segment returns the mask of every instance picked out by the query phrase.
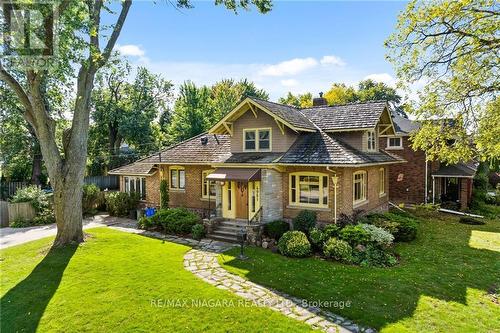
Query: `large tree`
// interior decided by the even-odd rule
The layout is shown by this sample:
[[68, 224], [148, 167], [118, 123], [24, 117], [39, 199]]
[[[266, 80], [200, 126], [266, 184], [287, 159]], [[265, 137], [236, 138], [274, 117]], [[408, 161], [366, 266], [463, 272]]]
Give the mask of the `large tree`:
[[[58, 43], [59, 54], [50, 68], [16, 67], [12, 63], [4, 66], [3, 59], [0, 63], [0, 80], [4, 81], [17, 96], [24, 109], [23, 116], [35, 131], [54, 191], [54, 207], [57, 226], [57, 233], [54, 246], [83, 241], [81, 200], [83, 179], [86, 164], [90, 106], [90, 100], [97, 71], [107, 63], [127, 17], [132, 1], [124, 0], [116, 12], [102, 0], [74, 1], [53, 1], [59, 13], [59, 23], [54, 28], [54, 32], [60, 37]], [[68, 77], [75, 77], [74, 103], [69, 111], [72, 115], [71, 126], [64, 135], [62, 147], [56, 143], [56, 124], [51, 107], [48, 102], [46, 86], [56, 81], [63, 80]], [[216, 0], [216, 4], [221, 4], [234, 11], [241, 7], [246, 8], [253, 2], [262, 13], [270, 10], [271, 4], [269, 0], [246, 0], [242, 1], [230, 0], [221, 1]], [[189, 0], [178, 0], [175, 4], [179, 7], [190, 8], [191, 4]], [[104, 11], [107, 16], [105, 24], [101, 23], [101, 15]]]
[[282, 104], [303, 108], [310, 107], [312, 106], [312, 95], [310, 92], [302, 94], [295, 95], [290, 92], [289, 91], [285, 97], [283, 97], [279, 98], [278, 102]]
[[[498, 132], [499, 122], [490, 122], [498, 119], [498, 94], [500, 87], [499, 55], [500, 47], [499, 23], [500, 9], [498, 2], [494, 0], [465, 0], [461, 1], [411, 1], [398, 18], [397, 31], [385, 42], [389, 50], [388, 58], [394, 64], [397, 75], [402, 85], [407, 88], [414, 84], [425, 84], [419, 95], [419, 102], [415, 106], [413, 112], [418, 119], [435, 120], [425, 122], [419, 132], [413, 137], [414, 147], [426, 150], [430, 158], [435, 158], [452, 163], [477, 157], [484, 159], [498, 159], [500, 155], [500, 137], [489, 134]], [[434, 121], [439, 118], [447, 121]]]
[[167, 104], [172, 94], [173, 85], [159, 75], [153, 74], [143, 67], [137, 68], [135, 79], [130, 80], [130, 67], [126, 61], [118, 60], [96, 76], [96, 86], [92, 94], [91, 118], [92, 122], [89, 140], [89, 156], [94, 157], [92, 165], [99, 164], [105, 169], [119, 166], [121, 157], [120, 146], [125, 142], [141, 155], [148, 154], [158, 149], [160, 142], [156, 141], [155, 119], [162, 113], [167, 111]]

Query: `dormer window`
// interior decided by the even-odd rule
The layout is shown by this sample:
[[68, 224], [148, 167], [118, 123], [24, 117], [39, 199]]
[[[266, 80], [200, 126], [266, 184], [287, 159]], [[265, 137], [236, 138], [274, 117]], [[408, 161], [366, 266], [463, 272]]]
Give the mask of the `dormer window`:
[[375, 131], [371, 130], [369, 131], [367, 131], [367, 136], [366, 134], [367, 142], [367, 150], [370, 151], [375, 151], [376, 149], [376, 136]]
[[272, 136], [270, 128], [260, 128], [258, 129], [244, 129], [243, 133], [244, 139], [244, 151], [271, 151], [271, 136]]

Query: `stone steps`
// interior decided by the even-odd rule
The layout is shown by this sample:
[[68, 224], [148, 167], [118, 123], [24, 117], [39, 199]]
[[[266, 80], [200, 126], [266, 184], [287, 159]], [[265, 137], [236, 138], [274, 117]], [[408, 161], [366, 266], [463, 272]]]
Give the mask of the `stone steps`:
[[228, 242], [233, 243], [238, 243], [238, 239], [237, 236], [241, 229], [246, 227], [246, 222], [235, 220], [226, 220], [220, 222], [211, 233], [207, 235], [208, 238], [216, 240]]

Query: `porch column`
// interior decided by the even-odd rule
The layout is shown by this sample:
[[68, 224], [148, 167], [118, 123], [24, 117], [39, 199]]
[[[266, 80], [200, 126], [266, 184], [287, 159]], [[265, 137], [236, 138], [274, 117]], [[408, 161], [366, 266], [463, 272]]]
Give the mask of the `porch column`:
[[216, 217], [222, 217], [222, 189], [221, 182], [217, 181], [215, 187], [216, 192], [215, 199], [215, 213]]

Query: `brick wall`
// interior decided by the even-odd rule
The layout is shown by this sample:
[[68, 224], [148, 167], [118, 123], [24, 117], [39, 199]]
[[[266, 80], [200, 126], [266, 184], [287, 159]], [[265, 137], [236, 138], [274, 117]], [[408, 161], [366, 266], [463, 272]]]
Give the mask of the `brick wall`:
[[[361, 209], [365, 211], [386, 210], [389, 196], [389, 187], [387, 182], [388, 176], [388, 171], [386, 166], [386, 181], [385, 179], [386, 196], [379, 197], [379, 173], [380, 165], [366, 168], [331, 168], [336, 174], [338, 178], [337, 191], [337, 219], [341, 213], [351, 214], [353, 210], [352, 176], [354, 172], [361, 170], [367, 171], [368, 191], [367, 195], [368, 201], [355, 209]], [[306, 171], [320, 172], [329, 176], [329, 197], [328, 208], [315, 209], [318, 213], [318, 220], [321, 222], [331, 223], [334, 219], [334, 188], [332, 180], [333, 173], [326, 170], [326, 167], [287, 167], [283, 175], [283, 217], [287, 219], [292, 219], [302, 210], [308, 208], [289, 206], [289, 174], [293, 172]]]
[[[422, 151], [415, 151], [410, 147], [411, 143], [408, 137], [402, 137], [403, 143], [403, 149], [393, 149], [387, 150], [392, 154], [398, 155], [407, 161], [407, 163], [396, 164], [389, 166], [389, 176], [390, 200], [395, 203], [421, 203], [425, 201], [425, 170], [426, 166], [425, 159], [425, 153]], [[429, 191], [433, 190], [430, 176], [431, 172], [437, 170], [438, 163], [429, 163], [428, 181]], [[380, 147], [386, 150], [388, 138], [384, 137], [380, 139]]]
[[155, 206], [159, 206], [160, 204], [160, 173], [158, 170], [156, 173], [151, 176], [146, 177], [146, 201], [148, 205]]

